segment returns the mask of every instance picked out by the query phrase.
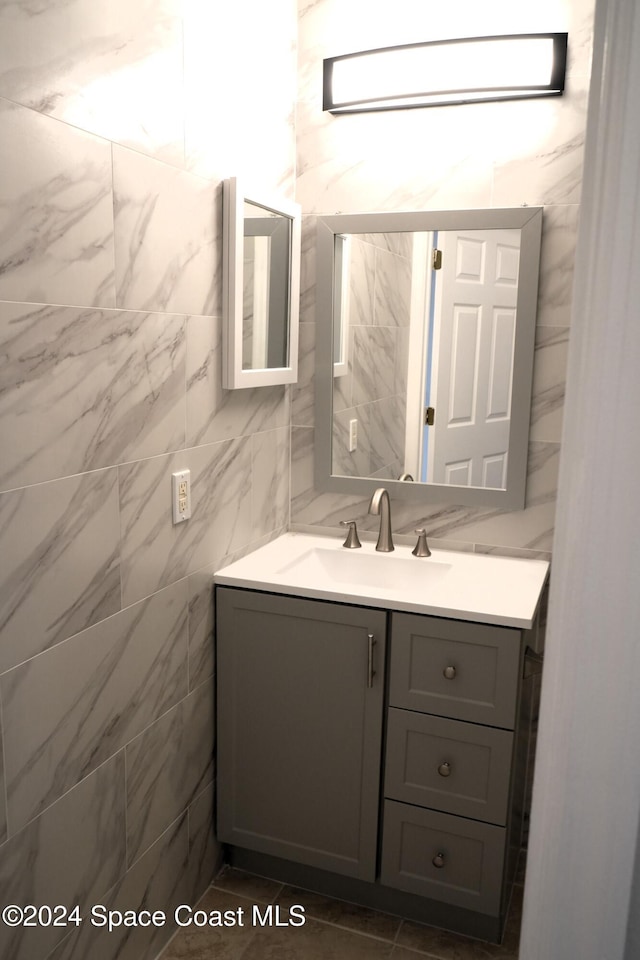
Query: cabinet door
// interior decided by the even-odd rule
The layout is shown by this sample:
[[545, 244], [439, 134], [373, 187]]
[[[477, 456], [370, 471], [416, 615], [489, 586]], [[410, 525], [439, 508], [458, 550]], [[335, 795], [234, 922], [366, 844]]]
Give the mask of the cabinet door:
[[218, 783], [218, 838], [239, 846], [367, 880], [375, 879], [380, 770], [386, 617], [383, 611], [219, 587], [217, 591]]

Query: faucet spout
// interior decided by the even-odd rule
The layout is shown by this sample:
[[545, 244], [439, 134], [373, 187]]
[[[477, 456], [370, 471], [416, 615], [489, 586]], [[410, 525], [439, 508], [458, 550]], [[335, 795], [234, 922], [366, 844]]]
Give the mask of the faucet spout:
[[388, 491], [383, 487], [376, 489], [371, 499], [368, 512], [373, 515], [380, 516], [380, 523], [379, 534], [375, 550], [382, 552], [390, 552], [394, 550], [394, 546], [392, 538], [390, 507], [390, 501]]

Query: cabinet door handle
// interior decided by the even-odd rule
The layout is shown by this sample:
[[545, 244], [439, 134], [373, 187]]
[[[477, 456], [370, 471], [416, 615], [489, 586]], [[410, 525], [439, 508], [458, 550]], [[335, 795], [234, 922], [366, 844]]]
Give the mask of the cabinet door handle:
[[444, 761], [437, 767], [438, 773], [441, 777], [449, 777], [451, 773], [451, 766], [448, 761]]
[[444, 853], [439, 852], [433, 857], [432, 862], [433, 866], [439, 869], [443, 868], [445, 865], [445, 858]]
[[455, 678], [457, 672], [455, 666], [447, 666], [443, 671], [443, 675], [446, 679], [451, 680]]
[[368, 641], [368, 659], [367, 682], [367, 688], [373, 688], [373, 679], [376, 673], [374, 666], [374, 649], [376, 642], [374, 635], [370, 633], [367, 635]]

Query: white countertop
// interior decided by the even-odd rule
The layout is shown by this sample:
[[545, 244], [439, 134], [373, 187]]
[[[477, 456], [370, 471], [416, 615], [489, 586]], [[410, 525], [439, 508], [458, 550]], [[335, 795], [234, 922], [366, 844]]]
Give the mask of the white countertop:
[[376, 553], [374, 543], [364, 542], [360, 549], [348, 550], [342, 546], [342, 538], [316, 536], [300, 533], [287, 533], [238, 561], [216, 572], [213, 578], [217, 584], [254, 589], [283, 594], [355, 604], [529, 629], [532, 625], [549, 569], [548, 562], [433, 549], [430, 558], [413, 558], [410, 546], [398, 545], [392, 553]]

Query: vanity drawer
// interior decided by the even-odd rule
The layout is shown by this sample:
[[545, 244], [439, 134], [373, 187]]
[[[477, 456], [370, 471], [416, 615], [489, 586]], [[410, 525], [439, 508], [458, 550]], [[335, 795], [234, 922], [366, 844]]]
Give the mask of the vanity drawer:
[[507, 819], [513, 732], [398, 709], [389, 708], [385, 772], [385, 796], [391, 799], [503, 825]]
[[481, 913], [498, 916], [500, 912], [506, 833], [505, 828], [457, 817], [387, 800], [385, 801], [381, 880], [384, 885]]
[[521, 630], [418, 615], [394, 613], [392, 619], [390, 702], [392, 706], [509, 729], [514, 727], [520, 664]]

